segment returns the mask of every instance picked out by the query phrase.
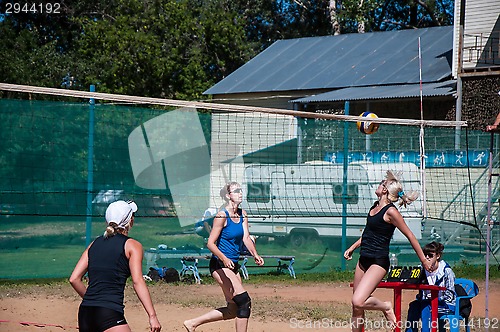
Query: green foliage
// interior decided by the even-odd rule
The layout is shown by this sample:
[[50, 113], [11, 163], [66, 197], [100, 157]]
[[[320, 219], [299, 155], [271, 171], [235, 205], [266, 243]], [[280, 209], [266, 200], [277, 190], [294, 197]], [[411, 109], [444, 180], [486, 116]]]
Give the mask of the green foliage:
[[53, 41], [41, 44], [38, 39], [42, 38], [37, 30], [31, 30], [25, 29], [17, 31], [11, 26], [0, 23], [0, 56], [2, 59], [0, 66], [0, 81], [7, 82], [45, 86], [53, 86], [53, 84], [62, 78], [65, 73], [63, 64], [64, 58], [57, 51], [57, 42]]
[[248, 61], [258, 51], [252, 49], [246, 41], [244, 23], [232, 6], [220, 1], [147, 1], [123, 0], [119, 1], [92, 2], [82, 1], [67, 5], [64, 18], [56, 20], [71, 28], [71, 33], [62, 33], [60, 25], [48, 24], [44, 28], [51, 31], [50, 35], [60, 36], [67, 42], [59, 43], [57, 38], [47, 38], [47, 33], [41, 34], [39, 29], [31, 29], [32, 24], [43, 25], [43, 17], [6, 15], [0, 23], [1, 39], [0, 56], [7, 61], [0, 65], [0, 73], [4, 82], [34, 85], [85, 89], [91, 84], [97, 84], [97, 91], [102, 92], [179, 99], [199, 99], [202, 92]]
[[[456, 277], [459, 278], [463, 278], [470, 279], [476, 281], [481, 280], [479, 281], [485, 280], [485, 276], [486, 266], [484, 265], [475, 265], [471, 264], [466, 260], [462, 260], [460, 263], [452, 267]], [[496, 280], [500, 279], [500, 264], [495, 265], [490, 265], [489, 274], [489, 279]]]
[[279, 274], [272, 272], [264, 274], [252, 274], [248, 280], [244, 280], [246, 284], [277, 283], [285, 283], [291, 285], [302, 285], [312, 283], [336, 283], [340, 282], [345, 283], [349, 283], [353, 281], [354, 275], [354, 271], [342, 271], [338, 269], [332, 269], [331, 271], [325, 272], [311, 272], [298, 274], [296, 279], [292, 279], [288, 274]]
[[336, 11], [341, 28], [340, 29], [342, 33], [349, 33], [358, 32], [359, 24], [365, 24], [364, 32], [406, 29], [423, 28], [435, 26], [453, 25], [454, 1], [452, 0], [436, 1], [438, 0], [424, 1], [404, 0], [398, 1], [386, 0], [382, 1], [378, 0], [343, 0], [341, 1], [336, 1]]
[[[281, 39], [326, 35], [333, 34], [329, 0], [279, 1], [255, 0], [147, 0], [116, 0], [96, 1], [81, 0], [77, 1], [62, 1], [61, 14], [29, 13], [10, 14], [0, 16], [0, 82], [56, 87], [87, 89], [90, 84], [97, 84], [97, 92], [106, 92], [153, 97], [183, 99], [200, 99], [204, 91], [230, 74], [275, 41]], [[357, 32], [359, 24], [364, 23], [365, 32], [452, 24], [453, 0], [417, 2], [413, 1], [344, 0], [337, 1], [334, 13], [342, 33]], [[12, 93], [0, 92], [0, 96], [12, 96]], [[38, 98], [55, 98], [40, 95]]]

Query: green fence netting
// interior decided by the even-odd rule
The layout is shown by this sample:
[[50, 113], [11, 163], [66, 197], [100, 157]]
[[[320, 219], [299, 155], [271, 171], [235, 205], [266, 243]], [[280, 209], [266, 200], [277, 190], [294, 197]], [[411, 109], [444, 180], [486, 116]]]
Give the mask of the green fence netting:
[[[122, 105], [15, 100], [0, 100], [0, 256], [0, 278], [68, 277], [87, 243], [104, 231], [104, 212], [109, 203], [118, 199], [134, 199], [139, 207], [132, 235], [143, 243], [146, 253], [144, 273], [153, 265], [181, 268], [181, 257], [207, 254], [204, 237], [196, 228], [206, 209], [212, 211], [223, 204], [218, 192], [225, 182], [236, 181], [242, 184], [251, 232], [256, 235], [259, 253], [270, 256], [295, 256], [294, 268], [297, 274], [343, 268], [352, 269], [356, 261], [342, 262], [342, 248], [360, 237], [367, 211], [375, 199], [374, 190], [387, 169], [399, 170], [406, 190], [419, 190], [422, 198], [402, 212], [423, 245], [435, 239], [446, 244], [447, 261], [476, 260], [485, 254], [483, 225], [486, 217], [488, 166], [490, 135], [482, 132], [451, 128], [425, 128], [425, 173], [420, 168], [419, 126], [381, 125], [377, 133], [367, 136], [358, 131], [355, 123], [320, 119], [303, 119], [275, 114], [223, 112], [188, 109], [175, 110]], [[417, 263], [407, 242], [396, 234], [391, 249], [404, 265]], [[249, 269], [250, 273], [276, 271], [277, 259], [270, 258], [268, 267]], [[498, 187], [495, 181], [490, 199], [494, 202], [493, 218], [498, 214]], [[206, 272], [206, 260], [199, 263], [201, 273]], [[496, 248], [498, 236], [494, 233], [492, 245]]]

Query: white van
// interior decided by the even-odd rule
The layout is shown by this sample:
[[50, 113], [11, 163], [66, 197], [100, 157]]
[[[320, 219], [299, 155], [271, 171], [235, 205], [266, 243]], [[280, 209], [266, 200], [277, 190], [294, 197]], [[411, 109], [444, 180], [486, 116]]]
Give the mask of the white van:
[[[245, 195], [243, 206], [249, 216], [249, 227], [252, 234], [264, 236], [290, 236], [290, 241], [298, 247], [312, 238], [323, 237], [342, 237], [342, 216], [346, 215], [346, 237], [360, 237], [365, 226], [367, 213], [376, 199], [375, 191], [379, 184], [385, 177], [387, 170], [402, 172], [401, 181], [405, 191], [415, 190], [420, 191], [420, 171], [414, 163], [384, 163], [378, 164], [359, 162], [349, 164], [346, 178], [347, 194], [343, 203], [344, 172], [343, 166], [324, 162], [316, 163], [271, 165], [253, 164], [245, 167], [243, 186]], [[422, 202], [418, 200], [406, 208], [402, 207], [400, 210], [406, 222], [417, 238], [421, 239], [422, 217]], [[393, 241], [400, 242], [408, 241], [397, 229]]]

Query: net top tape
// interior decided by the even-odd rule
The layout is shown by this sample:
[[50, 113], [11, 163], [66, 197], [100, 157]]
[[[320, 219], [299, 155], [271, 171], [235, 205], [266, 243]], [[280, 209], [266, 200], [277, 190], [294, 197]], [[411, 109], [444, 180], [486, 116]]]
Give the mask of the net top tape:
[[62, 96], [89, 99], [103, 100], [136, 104], [146, 104], [179, 107], [196, 108], [230, 112], [255, 112], [293, 116], [305, 118], [312, 118], [347, 121], [352, 122], [362, 121], [367, 122], [375, 122], [381, 124], [387, 124], [434, 127], [467, 127], [467, 121], [424, 120], [385, 118], [376, 118], [372, 119], [358, 116], [341, 115], [318, 113], [252, 106], [203, 102], [179, 100], [156, 98], [124, 95], [104, 93], [81, 91], [23, 85], [0, 83], [0, 90], [27, 93], [41, 94]]

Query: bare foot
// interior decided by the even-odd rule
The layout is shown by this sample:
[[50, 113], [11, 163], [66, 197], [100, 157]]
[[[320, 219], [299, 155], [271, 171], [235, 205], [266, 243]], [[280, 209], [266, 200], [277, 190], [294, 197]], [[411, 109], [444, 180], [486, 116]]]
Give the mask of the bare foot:
[[186, 328], [187, 332], [194, 332], [196, 327], [192, 324], [190, 320], [186, 320], [185, 322], [184, 320], [183, 326]]
[[390, 302], [383, 302], [386, 304], [387, 310], [386, 308], [383, 312], [385, 316], [385, 318], [389, 321], [393, 328], [397, 323], [396, 317], [393, 310], [392, 303]]

